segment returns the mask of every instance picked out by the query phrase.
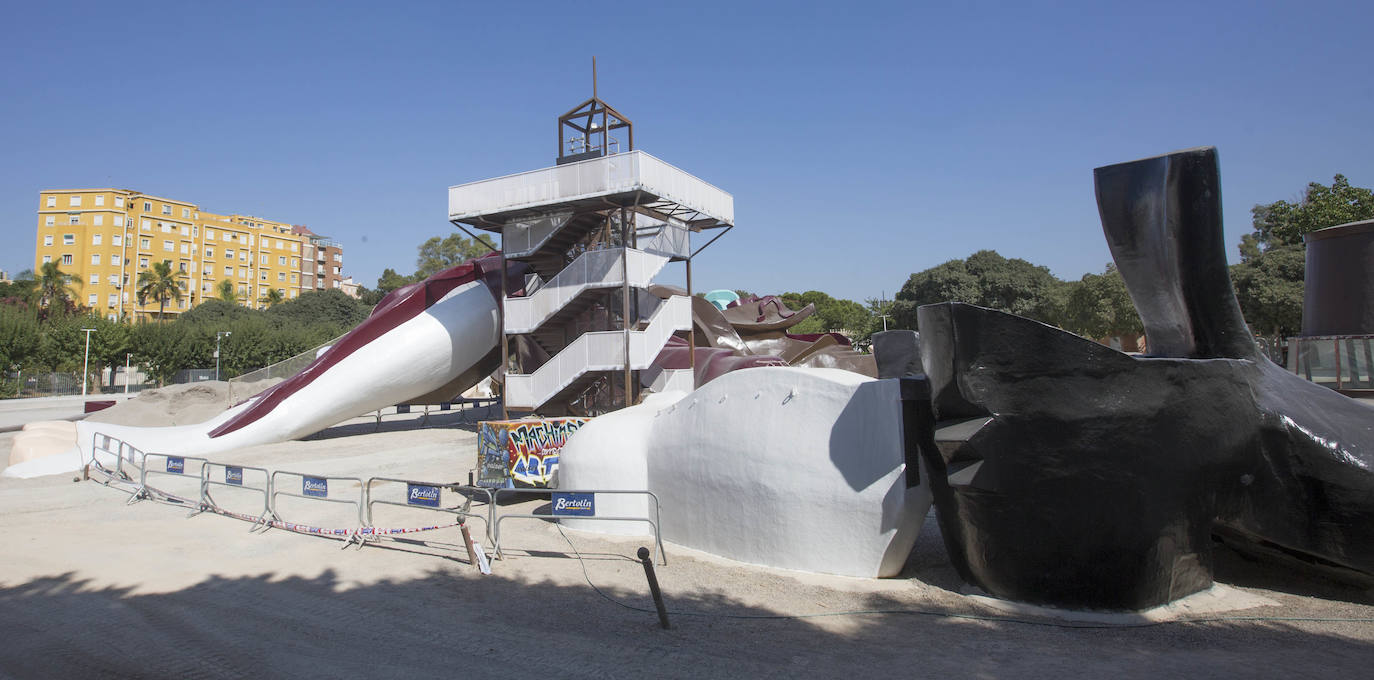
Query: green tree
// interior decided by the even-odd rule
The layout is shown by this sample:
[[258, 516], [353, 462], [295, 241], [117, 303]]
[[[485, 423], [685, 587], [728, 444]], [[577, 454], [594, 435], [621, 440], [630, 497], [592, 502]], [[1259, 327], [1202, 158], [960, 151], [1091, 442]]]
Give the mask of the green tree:
[[888, 327], [916, 328], [916, 309], [923, 305], [952, 301], [963, 302], [996, 309], [1052, 323], [1055, 312], [1054, 302], [1061, 283], [1044, 266], [1037, 266], [1018, 258], [1008, 259], [991, 250], [982, 250], [963, 260], [953, 260], [912, 275], [897, 294], [892, 309], [894, 323]]
[[304, 326], [315, 324], [324, 324], [338, 331], [336, 335], [345, 332], [365, 320], [371, 311], [371, 307], [361, 301], [348, 296], [338, 289], [330, 289], [325, 291], [309, 292], [270, 308], [266, 313], [267, 317], [281, 322]]
[[75, 286], [79, 286], [80, 282], [70, 275], [63, 272], [55, 262], [46, 262], [41, 265], [35, 278], [31, 280], [32, 291], [39, 307], [49, 315], [56, 311], [64, 314], [75, 309]]
[[277, 304], [282, 302], [285, 298], [284, 294], [281, 289], [273, 288], [268, 288], [260, 298], [260, 302], [269, 308]]
[[808, 291], [804, 293], [785, 293], [780, 296], [789, 308], [797, 310], [809, 304], [815, 305], [816, 313], [790, 329], [789, 332], [799, 334], [833, 332], [842, 332], [851, 335], [854, 341], [868, 336], [871, 316], [869, 310], [859, 303], [846, 299], [838, 299], [819, 291]]
[[8, 381], [7, 373], [23, 366], [35, 352], [39, 343], [40, 333], [40, 324], [36, 315], [32, 311], [9, 305], [0, 305], [0, 397], [18, 396], [18, 385]]
[[140, 305], [145, 305], [149, 299], [157, 300], [159, 304], [159, 321], [165, 320], [165, 304], [170, 300], [180, 301], [182, 296], [180, 285], [172, 271], [170, 261], [165, 260], [154, 264], [151, 269], [140, 272], [136, 284], [136, 296]]
[[394, 269], [386, 268], [378, 280], [376, 289], [384, 295], [398, 288], [408, 285], [418, 280], [413, 276], [407, 276], [397, 273]]
[[1282, 200], [1252, 208], [1253, 232], [1244, 236], [1239, 246], [1242, 261], [1231, 267], [1230, 273], [1244, 317], [1257, 333], [1276, 338], [1298, 334], [1300, 330], [1304, 291], [1305, 257], [1304, 235], [1316, 230], [1355, 221], [1374, 219], [1374, 191], [1350, 185], [1346, 177], [1336, 174], [1330, 187], [1314, 182], [1309, 184], [1301, 201], [1294, 203]]
[[419, 246], [414, 280], [422, 280], [438, 272], [476, 257], [489, 253], [494, 247], [490, 248], [472, 239], [453, 233], [446, 237], [432, 237]]
[[215, 298], [222, 301], [233, 304], [237, 304], [238, 300], [233, 281], [229, 279], [221, 279], [215, 288]]
[[1085, 274], [1079, 282], [1064, 287], [1068, 294], [1058, 325], [1065, 329], [1091, 339], [1100, 339], [1115, 336], [1137, 336], [1143, 333], [1143, 324], [1138, 315], [1122, 277], [1113, 264], [1108, 264], [1103, 274]]

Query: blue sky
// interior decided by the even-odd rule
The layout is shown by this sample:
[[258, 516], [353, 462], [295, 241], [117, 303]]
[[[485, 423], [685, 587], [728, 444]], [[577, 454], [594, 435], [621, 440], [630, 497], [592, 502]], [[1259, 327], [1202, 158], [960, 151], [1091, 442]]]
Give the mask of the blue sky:
[[911, 273], [986, 248], [1046, 266], [1063, 279], [1101, 270], [1110, 259], [1098, 225], [1090, 171], [1098, 166], [1195, 146], [1220, 148], [1227, 241], [1232, 259], [1254, 204], [1299, 197], [1306, 184], [1344, 173], [1356, 186], [1374, 186], [1374, 88], [1367, 45], [1372, 3], [756, 3], [294, 3], [41, 3], [10, 4], [0, 37], [0, 220], [5, 236], [0, 266], [12, 274], [32, 266], [38, 191], [47, 188], [112, 186], [194, 201], [210, 212], [239, 212], [306, 225], [345, 244], [345, 272], [371, 286], [384, 267], [413, 271], [416, 246], [430, 236], [447, 234], [446, 189], [451, 185], [551, 165], [556, 152], [556, 117], [590, 95], [590, 57], [598, 56], [601, 95], [636, 122], [636, 146], [734, 194], [737, 226], [693, 265], [696, 288], [742, 288], [762, 293], [816, 289], [846, 298], [891, 297]]

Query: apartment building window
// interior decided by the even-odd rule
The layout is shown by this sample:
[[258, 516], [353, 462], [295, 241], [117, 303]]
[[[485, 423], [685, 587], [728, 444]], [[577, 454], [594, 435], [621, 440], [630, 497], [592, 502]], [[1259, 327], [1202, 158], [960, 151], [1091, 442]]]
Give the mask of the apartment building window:
[[191, 230], [192, 237], [199, 236], [199, 231], [197, 226], [193, 226]]
[[334, 275], [339, 275], [341, 271], [340, 267], [335, 266], [332, 269]]
[[224, 269], [224, 277], [232, 277], [233, 273], [233, 267], [225, 266]]
[[252, 246], [253, 242], [253, 237], [250, 235], [244, 235], [243, 240], [247, 246]]
[[202, 273], [204, 277], [213, 277], [213, 266], [208, 264], [203, 266]]
[[104, 215], [93, 215], [93, 226], [103, 226]]
[[248, 274], [248, 270], [245, 268], [239, 268], [239, 278], [244, 279], [249, 278]]
[[92, 235], [92, 245], [101, 245], [102, 243], [103, 235], [98, 233]]
[[113, 219], [113, 225], [116, 227], [125, 227], [125, 220], [124, 216], [120, 215], [116, 215]]
[[268, 274], [266, 271], [262, 271], [261, 273], [260, 271], [260, 280], [265, 281], [269, 280], [268, 279]]
[[122, 246], [123, 241], [122, 234], [114, 234], [112, 237], [112, 246]]
[[45, 219], [45, 226], [55, 226], [55, 217], [51, 215], [47, 215]]
[[191, 236], [190, 229], [189, 225], [183, 225], [181, 228], [181, 235], [187, 237]]
[[173, 252], [174, 248], [173, 242], [169, 240], [164, 240], [163, 245], [164, 251]]
[[205, 258], [214, 258], [214, 248], [211, 246], [206, 246], [204, 253]]
[[139, 258], [139, 268], [147, 268], [149, 265], [149, 258]]
[[121, 295], [122, 301], [127, 304], [129, 301], [129, 293], [124, 291]]
[[146, 219], [141, 219], [141, 230], [146, 231], [151, 231], [151, 224], [150, 220]]
[[207, 228], [205, 236], [206, 240], [216, 240], [216, 234], [215, 229]]
[[143, 211], [146, 212], [151, 212], [152, 208], [151, 207], [151, 203], [146, 201], [144, 202], [143, 203]]
[[94, 198], [94, 204], [97, 208], [105, 205], [105, 195], [96, 195]]
[[181, 309], [186, 309], [187, 300], [183, 298], [183, 299], [178, 301], [178, 307]]
[[333, 260], [336, 262], [340, 262], [342, 261], [342, 257], [341, 253], [335, 253], [333, 256]]
[[[211, 285], [209, 281], [202, 281], [202, 292], [207, 293], [210, 291]], [[208, 275], [208, 271], [205, 273]]]
[[247, 262], [249, 258], [249, 253], [247, 250], [239, 251], [239, 262]]
[[148, 238], [140, 238], [140, 250], [147, 250], [151, 249], [151, 240]]
[[121, 196], [116, 196], [114, 204], [116, 208], [124, 208], [124, 198]]
[[88, 307], [95, 307], [97, 303], [97, 294], [91, 293], [88, 297]]
[[242, 285], [239, 285], [237, 290], [239, 296], [246, 296], [247, 292], [246, 286]]
[[296, 269], [300, 269], [300, 259], [298, 258], [293, 258], [292, 261], [292, 267]]
[[69, 266], [73, 264], [73, 254], [62, 254], [61, 264], [65, 266]]
[[114, 266], [120, 266], [122, 262], [120, 255], [111, 255], [111, 264]]
[[279, 256], [278, 258], [278, 262], [280, 266], [285, 266], [286, 264], [286, 257], [284, 256]]
[[69, 234], [63, 234], [63, 245], [74, 245], [75, 241], [74, 234], [67, 233]]
[[232, 260], [235, 258], [235, 251], [232, 249], [227, 249], [223, 252], [226, 258]]
[[291, 252], [296, 254], [299, 250], [299, 244], [293, 242], [291, 245]]
[[80, 215], [69, 215], [69, 225], [80, 225]]
[[186, 255], [190, 254], [189, 251], [189, 244], [183, 243], [180, 245], [181, 254]]
[[53, 236], [50, 234], [44, 236], [43, 246], [53, 246]]
[[172, 209], [170, 205], [164, 204], [160, 206], [161, 208], [161, 214], [166, 215], [172, 215]]
[[77, 195], [69, 197], [69, 207], [80, 207], [82, 203], [81, 196]]
[[119, 279], [118, 275], [114, 274], [110, 274], [107, 281], [109, 286], [119, 286]]
[[107, 307], [112, 307], [116, 306], [117, 302], [117, 295], [113, 293], [109, 293], [107, 297]]
[[91, 255], [91, 265], [101, 265], [101, 255], [97, 253]]
[[292, 273], [290, 278], [293, 284], [298, 282], [298, 274], [296, 273]]
[[97, 285], [99, 282], [99, 275], [95, 273], [92, 273], [89, 278], [89, 283], [92, 285]]
[[56, 196], [48, 196], [46, 199], [46, 207], [51, 208], [56, 207], [57, 201]]
[[284, 282], [285, 280], [285, 273], [283, 272], [278, 272], [277, 276], [277, 280], [280, 282]]
[[190, 218], [191, 216], [191, 210], [188, 208], [183, 208], [182, 212], [183, 218]]
[[265, 254], [260, 254], [260, 265], [269, 265], [269, 255]]
[[171, 233], [171, 225], [167, 223], [160, 221], [157, 223], [162, 233]]
[[[178, 262], [178, 272], [184, 274], [188, 272], [187, 263], [185, 262]], [[183, 280], [180, 285], [185, 289], [185, 283]]]
[[42, 257], [42, 261], [44, 264], [49, 263], [53, 260], [51, 255], [43, 255]]

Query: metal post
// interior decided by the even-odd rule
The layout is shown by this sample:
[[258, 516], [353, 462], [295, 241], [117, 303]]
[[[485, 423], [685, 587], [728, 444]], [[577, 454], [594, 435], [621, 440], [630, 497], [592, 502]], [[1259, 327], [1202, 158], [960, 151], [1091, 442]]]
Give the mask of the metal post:
[[501, 345], [502, 409], [502, 420], [509, 420], [508, 403], [509, 348], [508, 338], [505, 327], [505, 305], [508, 294], [507, 275], [507, 261], [504, 251], [504, 227], [502, 233], [502, 248], [500, 252], [500, 303], [498, 307], [498, 320]]
[[216, 361], [215, 376], [216, 381], [220, 381], [220, 344], [221, 338], [232, 334], [232, 332], [225, 331], [216, 332], [216, 344], [215, 357]]
[[87, 396], [88, 361], [89, 355], [90, 334], [96, 329], [90, 328], [80, 329], [85, 332], [85, 350], [83, 362], [82, 396]]
[[620, 208], [620, 223], [622, 247], [622, 271], [623, 275], [622, 294], [622, 321], [624, 344], [624, 393], [622, 406], [627, 407], [632, 405], [630, 337], [630, 281], [628, 273], [628, 256], [629, 244], [625, 208]]
[[[697, 387], [696, 383], [695, 366], [695, 321], [690, 324], [688, 333], [690, 366], [693, 376], [693, 390]], [[689, 301], [689, 309], [693, 299], [692, 280], [692, 259], [690, 254], [686, 261], [686, 280], [687, 294]]]
[[644, 568], [646, 576], [662, 628], [669, 629], [670, 625], [665, 605], [650, 556], [649, 548], [641, 546], [637, 551], [637, 555]]
[[126, 353], [126, 359], [125, 388], [124, 392], [127, 396], [129, 392], [129, 387], [131, 379], [130, 367], [131, 359], [131, 353]]

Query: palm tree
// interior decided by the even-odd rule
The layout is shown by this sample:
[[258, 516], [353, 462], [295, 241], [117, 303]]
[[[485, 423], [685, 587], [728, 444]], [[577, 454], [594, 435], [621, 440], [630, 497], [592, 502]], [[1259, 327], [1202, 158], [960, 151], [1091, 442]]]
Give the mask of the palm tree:
[[260, 302], [264, 303], [268, 308], [284, 300], [284, 295], [281, 289], [269, 288], [262, 296]]
[[222, 279], [216, 286], [216, 297], [221, 300], [230, 303], [237, 303], [237, 296], [234, 289], [234, 285], [232, 281], [228, 279]]
[[61, 271], [57, 263], [49, 261], [42, 264], [37, 275], [31, 282], [32, 294], [37, 295], [39, 307], [46, 310], [50, 310], [51, 306], [57, 302], [64, 309], [69, 308], [75, 296], [74, 289], [70, 286], [80, 284], [72, 276]]
[[139, 305], [146, 305], [149, 298], [157, 300], [159, 304], [159, 319], [163, 319], [165, 312], [165, 306], [168, 300], [180, 301], [181, 297], [180, 285], [172, 271], [170, 261], [165, 260], [158, 263], [154, 263], [151, 270], [141, 272], [138, 277], [136, 293]]

